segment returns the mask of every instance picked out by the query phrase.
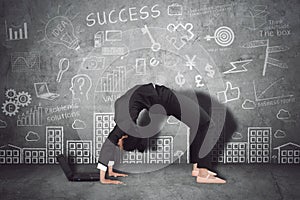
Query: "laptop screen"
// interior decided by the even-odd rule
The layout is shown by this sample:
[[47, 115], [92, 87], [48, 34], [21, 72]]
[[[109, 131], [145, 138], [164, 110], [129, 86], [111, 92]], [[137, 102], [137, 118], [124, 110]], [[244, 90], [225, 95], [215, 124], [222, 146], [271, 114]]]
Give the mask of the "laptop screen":
[[58, 155], [57, 158], [58, 161], [65, 174], [68, 179], [71, 179], [73, 175], [73, 173], [67, 161], [66, 160], [65, 156], [61, 154], [62, 155]]
[[48, 88], [47, 83], [43, 82], [39, 83], [35, 83], [35, 85], [34, 83], [35, 89], [37, 96], [40, 96], [44, 94], [48, 94], [49, 92]]

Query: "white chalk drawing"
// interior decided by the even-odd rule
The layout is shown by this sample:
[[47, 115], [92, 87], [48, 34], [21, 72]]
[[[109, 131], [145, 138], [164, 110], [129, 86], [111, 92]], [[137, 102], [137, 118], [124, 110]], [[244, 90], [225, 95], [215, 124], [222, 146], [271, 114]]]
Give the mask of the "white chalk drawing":
[[247, 152], [248, 158], [248, 162], [251, 163], [269, 163], [271, 162], [271, 158], [272, 152], [271, 154], [272, 140], [272, 128], [270, 127], [248, 127], [248, 154]]
[[203, 80], [202, 76], [199, 74], [195, 76], [195, 79], [196, 87], [202, 87], [206, 85], [202, 82]]
[[286, 135], [285, 131], [281, 130], [277, 129], [279, 130], [276, 130], [275, 134], [274, 132], [274, 137], [278, 139], [281, 139], [286, 137]]
[[40, 137], [39, 134], [33, 131], [30, 131], [26, 134], [25, 139], [26, 141], [30, 142], [34, 142], [39, 141]]
[[3, 120], [0, 119], [0, 129], [5, 129], [7, 126], [7, 122]]
[[192, 59], [191, 57], [190, 59], [189, 55], [185, 55], [186, 59], [187, 60], [185, 65], [188, 67], [189, 67], [190, 70], [193, 70], [194, 67], [195, 69], [196, 63], [195, 61], [196, 55], [193, 55]]
[[125, 47], [121, 46], [123, 47], [102, 47], [102, 55], [105, 56], [126, 56], [124, 55], [128, 54], [128, 49], [129, 48]]
[[22, 158], [23, 150], [21, 148], [10, 144], [8, 144], [0, 147], [0, 164], [19, 164], [23, 162], [23, 156]]
[[46, 148], [23, 148], [23, 153], [24, 163], [27, 164], [46, 164]]
[[181, 16], [183, 13], [183, 7], [182, 5], [177, 3], [172, 3], [174, 4], [168, 5], [168, 15], [171, 16]]
[[148, 163], [152, 164], [153, 163], [160, 164], [164, 164], [173, 163], [173, 156], [174, 152], [173, 147], [173, 136], [160, 136], [156, 138], [150, 138], [149, 141], [150, 148], [149, 151], [149, 158]]
[[283, 95], [279, 96], [267, 97], [263, 98], [263, 95], [273, 88], [277, 87], [276, 86], [276, 84], [279, 84], [281, 80], [282, 82], [284, 79], [283, 77], [278, 79], [272, 83], [267, 87], [259, 94], [257, 92], [256, 86], [255, 83], [254, 79], [253, 81], [254, 94], [255, 96], [255, 101], [260, 101], [269, 100], [285, 98], [289, 97], [293, 97], [293, 95]]
[[105, 40], [108, 41], [112, 42], [117, 41], [122, 41], [122, 31], [120, 30], [106, 30], [105, 35]]
[[59, 70], [56, 80], [57, 82], [61, 82], [62, 75], [69, 69], [70, 65], [70, 63], [68, 62], [70, 62], [68, 58], [62, 58], [61, 60], [60, 58], [59, 65]]
[[161, 44], [156, 41], [153, 37], [148, 28], [147, 25], [144, 25], [143, 29], [142, 27], [141, 30], [144, 35], [147, 34], [150, 39], [152, 44], [151, 47], [152, 51], [154, 51], [155, 52], [160, 50], [161, 46]]
[[83, 101], [84, 100], [89, 100], [89, 92], [92, 87], [92, 81], [90, 77], [88, 75], [84, 74], [78, 74], [74, 76], [73, 76], [71, 80], [71, 85], [70, 90], [72, 93], [72, 99], [75, 100]]
[[291, 116], [290, 112], [284, 109], [280, 109], [276, 115], [277, 119], [284, 120], [290, 119], [291, 117]]
[[212, 36], [208, 35], [203, 38], [207, 40], [207, 41], [211, 41], [209, 40], [214, 39], [217, 44], [222, 47], [226, 47], [231, 45], [233, 43], [235, 36], [235, 35], [231, 28], [230, 28], [226, 26], [222, 26], [215, 30], [214, 35], [215, 36]]
[[104, 41], [104, 31], [98, 31], [98, 32], [94, 34], [94, 47], [96, 48], [101, 47]]
[[19, 111], [19, 107], [17, 103], [15, 103], [17, 102], [11, 99], [7, 100], [2, 104], [2, 112], [7, 116], [11, 117], [16, 115]]
[[144, 58], [137, 58], [136, 61], [135, 69], [135, 73], [139, 75], [145, 75], [146, 73], [146, 59]]
[[179, 62], [180, 64], [181, 60], [180, 56], [173, 56], [175, 55], [167, 51], [166, 50], [163, 54], [163, 62], [165, 67], [172, 68], [177, 66]]
[[10, 99], [14, 99], [17, 95], [17, 94], [16, 90], [12, 89], [7, 89], [5, 93], [6, 98]]
[[256, 30], [260, 28], [266, 24], [267, 22], [267, 17], [269, 14], [269, 12], [267, 10], [267, 6], [263, 5], [256, 5], [249, 9], [247, 13], [248, 14], [249, 14], [248, 16], [246, 15], [243, 17], [245, 21], [246, 24], [243, 25], [250, 30]]
[[27, 92], [21, 91], [23, 92], [18, 92], [17, 96], [16, 94], [16, 98], [15, 100], [18, 106], [24, 107], [29, 105], [30, 104], [32, 99], [30, 94]]
[[232, 68], [224, 72], [223, 73], [223, 74], [227, 74], [234, 73], [244, 72], [249, 71], [244, 67], [247, 65], [251, 62], [252, 62], [252, 59], [247, 59], [249, 60], [244, 60], [232, 62], [230, 62], [230, 64], [232, 67]]
[[252, 110], [256, 108], [256, 103], [253, 101], [249, 99], [245, 99], [243, 103], [242, 104], [242, 108], [245, 110]]
[[126, 164], [124, 163], [129, 164], [142, 164], [147, 163], [147, 160], [148, 156], [147, 151], [143, 152], [143, 153], [136, 150], [132, 151], [125, 151], [121, 152], [122, 154], [121, 159], [121, 163]]
[[28, 39], [28, 31], [27, 22], [24, 22], [23, 24], [16, 26], [15, 26], [11, 24], [8, 28], [7, 22], [5, 19], [6, 38], [6, 40], [10, 41], [15, 40], [19, 40]]
[[25, 72], [40, 71], [40, 54], [37, 52], [16, 52], [11, 54], [11, 63], [12, 71], [15, 72]]
[[300, 145], [292, 142], [289, 142], [287, 143], [274, 148], [274, 150], [277, 150], [278, 152], [278, 156], [277, 156], [279, 165], [280, 164], [299, 164], [300, 162]]
[[224, 161], [224, 163], [246, 163], [247, 159], [246, 160], [247, 156], [246, 154], [247, 152], [247, 143], [245, 142], [227, 142], [225, 146], [226, 158]]
[[285, 69], [289, 67], [285, 64], [287, 63], [281, 62], [282, 61], [270, 57], [270, 54], [273, 53], [283, 52], [288, 50], [289, 48], [286, 46], [269, 46], [269, 39], [265, 40], [257, 40], [251, 41], [243, 45], [243, 48], [253, 48], [262, 47], [266, 47], [264, 64], [263, 69], [262, 75], [265, 76], [267, 67], [268, 66], [279, 67], [277, 68]]
[[69, 163], [74, 164], [88, 164], [92, 163], [92, 152], [91, 154], [92, 148], [92, 141], [90, 140], [67, 140], [66, 145], [67, 143], [67, 147], [66, 149]]
[[105, 57], [91, 56], [88, 57], [83, 59], [82, 69], [89, 70], [102, 70], [104, 68], [105, 64]]
[[170, 24], [167, 26], [167, 30], [172, 34], [175, 33], [179, 32], [178, 33], [180, 37], [176, 36], [175, 37], [173, 36], [167, 35], [166, 38], [173, 46], [175, 49], [179, 50], [183, 48], [186, 44], [189, 41], [194, 37], [194, 33], [192, 32], [193, 26], [194, 25], [190, 23], [186, 23], [184, 26], [182, 23], [177, 23], [179, 24]]
[[181, 163], [181, 158], [184, 154], [184, 152], [180, 150], [177, 150], [174, 154], [175, 157], [177, 157], [179, 163]]
[[218, 98], [221, 103], [225, 103], [230, 102], [236, 100], [238, 100], [240, 97], [240, 91], [239, 87], [233, 87], [231, 82], [227, 81], [226, 84], [226, 89], [223, 91], [218, 92], [217, 95]]
[[47, 83], [45, 82], [40, 82], [38, 83], [34, 83], [35, 92], [37, 97], [42, 99], [51, 100], [51, 101], [54, 100], [60, 96], [59, 94], [54, 93], [50, 93], [48, 87]]
[[178, 71], [176, 76], [175, 77], [175, 83], [181, 87], [184, 85], [186, 81], [184, 75], [182, 74]]
[[107, 72], [106, 76], [100, 78], [98, 81], [96, 89], [96, 92], [121, 92], [126, 90], [126, 70], [125, 66], [118, 66], [120, 67], [116, 67], [116, 69], [111, 72]]
[[100, 151], [101, 149], [103, 144], [107, 138], [110, 131], [114, 128], [115, 124], [114, 117], [114, 113], [94, 113], [94, 118], [93, 139], [93, 143], [94, 149], [93, 149], [95, 160], [94, 158], [94, 162], [97, 162], [98, 157], [99, 159]]
[[50, 42], [56, 44], [62, 45], [70, 49], [78, 50], [80, 47], [78, 38], [75, 36], [74, 31], [74, 27], [71, 21], [67, 17], [63, 16], [56, 16], [48, 21], [45, 27], [45, 38]]
[[207, 63], [205, 67], [205, 71], [208, 72], [205, 74], [211, 78], [213, 78], [215, 74], [215, 70], [214, 69], [212, 65], [211, 67], [211, 65]]
[[181, 122], [179, 120], [172, 116], [169, 116], [167, 120], [167, 123], [172, 125], [173, 124], [178, 124]]
[[75, 119], [73, 123], [72, 124], [72, 128], [76, 130], [79, 129], [85, 129], [86, 128], [86, 124], [83, 120]]
[[39, 106], [34, 106], [34, 108], [27, 111], [23, 113], [18, 115], [17, 125], [18, 127], [25, 126], [42, 126], [43, 124], [42, 119], [43, 121], [43, 109], [40, 104]]
[[160, 63], [161, 62], [154, 57], [152, 57], [149, 62], [151, 66], [155, 67], [159, 65]]
[[56, 156], [59, 154], [63, 154], [64, 152], [64, 131], [63, 126], [46, 126], [46, 153], [47, 151], [46, 159], [48, 164], [57, 164]]
[[243, 135], [242, 134], [238, 132], [234, 132], [231, 137], [233, 140], [239, 140], [243, 138]]

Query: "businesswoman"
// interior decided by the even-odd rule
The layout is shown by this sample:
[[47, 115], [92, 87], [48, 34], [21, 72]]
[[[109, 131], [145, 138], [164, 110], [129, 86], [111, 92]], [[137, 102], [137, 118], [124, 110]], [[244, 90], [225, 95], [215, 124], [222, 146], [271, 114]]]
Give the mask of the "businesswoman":
[[[116, 155], [120, 149], [131, 151], [135, 149], [142, 151], [146, 150], [147, 139], [158, 133], [162, 127], [162, 123], [168, 116], [172, 115], [187, 125], [190, 129], [190, 161], [193, 163], [192, 176], [195, 176], [198, 183], [225, 183], [226, 181], [216, 176], [216, 173], [210, 171], [211, 165], [209, 157], [199, 158], [199, 152], [207, 132], [211, 120], [207, 113], [195, 102], [190, 98], [162, 85], [151, 84], [137, 85], [129, 90], [115, 102], [115, 119], [116, 125], [110, 133], [107, 140], [103, 144], [100, 154], [97, 168], [100, 169], [100, 182], [104, 184], [122, 184], [122, 182], [105, 178], [106, 170], [110, 176], [127, 176], [126, 174], [114, 173], [113, 166]], [[138, 126], [136, 125], [140, 112], [145, 109], [148, 110], [151, 121], [147, 126]]]

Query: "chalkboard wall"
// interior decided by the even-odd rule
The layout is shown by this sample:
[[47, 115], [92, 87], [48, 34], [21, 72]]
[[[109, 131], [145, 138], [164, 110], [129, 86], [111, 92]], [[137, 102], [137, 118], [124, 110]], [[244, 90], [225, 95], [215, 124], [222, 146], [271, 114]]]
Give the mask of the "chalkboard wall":
[[[125, 1], [96, 0], [65, 0], [61, 1], [15, 0], [1, 0], [1, 23], [0, 38], [1, 42], [0, 99], [1, 106], [0, 119], [0, 164], [56, 164], [55, 155], [59, 153], [67, 154], [70, 162], [77, 164], [89, 164], [97, 162], [99, 151], [109, 132], [114, 125], [114, 101], [135, 84], [150, 83], [163, 84], [175, 90], [192, 93], [204, 108], [219, 125], [223, 133], [211, 153], [213, 162], [226, 163], [260, 163], [299, 164], [300, 139], [299, 132], [299, 78], [300, 4], [298, 0], [248, 1], [211, 0], [155, 1], [129, 0]], [[134, 152], [123, 152], [121, 162], [126, 163], [146, 163], [150, 164], [180, 162], [189, 163], [188, 146], [189, 128], [171, 116], [167, 121], [160, 135], [148, 141], [153, 146], [144, 153]]]

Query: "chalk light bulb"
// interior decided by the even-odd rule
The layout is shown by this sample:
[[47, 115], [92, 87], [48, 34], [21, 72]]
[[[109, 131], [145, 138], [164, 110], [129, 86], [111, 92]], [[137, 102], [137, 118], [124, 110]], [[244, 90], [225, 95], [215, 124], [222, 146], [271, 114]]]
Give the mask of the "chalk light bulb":
[[74, 28], [72, 23], [67, 17], [61, 16], [57, 16], [48, 21], [45, 28], [46, 38], [51, 42], [56, 44], [60, 44], [72, 49], [78, 50], [80, 48], [78, 39], [74, 34]]

